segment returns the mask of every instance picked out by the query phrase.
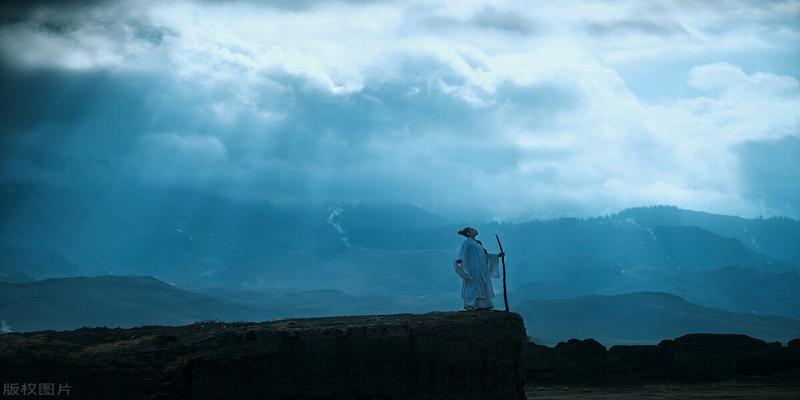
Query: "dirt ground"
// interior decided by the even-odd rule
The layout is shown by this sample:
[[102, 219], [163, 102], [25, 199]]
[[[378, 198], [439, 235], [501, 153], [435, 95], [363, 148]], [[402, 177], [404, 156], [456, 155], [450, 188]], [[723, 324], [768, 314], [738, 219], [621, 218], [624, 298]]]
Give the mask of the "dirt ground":
[[625, 387], [532, 386], [526, 386], [525, 390], [528, 399], [549, 399], [553, 400], [572, 399], [618, 399], [627, 400], [650, 399], [686, 399], [715, 400], [719, 399], [734, 400], [766, 399], [773, 400], [800, 400], [800, 382], [794, 383], [757, 383], [723, 382], [710, 384], [661, 384]]

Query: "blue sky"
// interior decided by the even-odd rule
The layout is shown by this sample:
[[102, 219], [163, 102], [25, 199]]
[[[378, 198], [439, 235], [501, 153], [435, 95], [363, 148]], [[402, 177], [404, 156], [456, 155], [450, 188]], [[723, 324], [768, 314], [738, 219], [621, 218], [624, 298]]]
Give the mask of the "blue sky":
[[574, 1], [552, 2], [482, 1], [195, 1], [37, 2], [2, 8], [0, 31], [2, 140], [2, 180], [67, 185], [106, 184], [125, 177], [153, 185], [186, 187], [244, 199], [265, 199], [277, 202], [316, 201], [408, 202], [449, 216], [470, 212], [502, 219], [603, 214], [632, 206], [659, 204], [744, 216], [775, 215], [800, 216], [800, 2], [796, 1]]

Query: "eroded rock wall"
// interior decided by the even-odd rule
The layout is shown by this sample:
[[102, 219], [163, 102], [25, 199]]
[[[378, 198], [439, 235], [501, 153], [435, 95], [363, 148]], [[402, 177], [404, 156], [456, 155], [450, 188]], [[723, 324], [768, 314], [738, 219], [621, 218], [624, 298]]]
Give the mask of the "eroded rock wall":
[[8, 382], [68, 382], [72, 388], [70, 398], [168, 398], [209, 399], [213, 398], [294, 399], [524, 399], [524, 373], [522, 356], [526, 338], [523, 322], [519, 314], [496, 311], [434, 312], [435, 313], [293, 319], [259, 323], [201, 323], [179, 327], [144, 327], [129, 329], [92, 328], [61, 332], [49, 331], [0, 335], [0, 375]]
[[529, 384], [622, 384], [658, 382], [705, 382], [762, 377], [791, 380], [800, 377], [800, 350], [790, 342], [788, 347], [777, 342], [769, 343], [743, 335], [727, 334], [688, 334], [672, 340], [663, 340], [657, 345], [624, 345], [614, 346], [607, 350], [603, 345], [592, 339], [581, 340], [573, 339], [551, 347], [530, 343], [526, 344], [525, 357], [526, 379]]

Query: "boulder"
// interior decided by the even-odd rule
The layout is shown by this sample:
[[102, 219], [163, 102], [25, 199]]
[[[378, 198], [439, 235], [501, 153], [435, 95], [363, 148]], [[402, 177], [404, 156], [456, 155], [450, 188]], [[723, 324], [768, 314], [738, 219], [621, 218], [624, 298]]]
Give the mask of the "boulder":
[[525, 345], [524, 356], [524, 364], [526, 381], [530, 383], [539, 382], [552, 382], [558, 380], [556, 357], [556, 351], [554, 348], [529, 342]]
[[692, 381], [705, 381], [721, 379], [737, 374], [737, 363], [748, 354], [762, 351], [767, 348], [767, 342], [744, 335], [732, 334], [688, 334], [675, 339], [673, 365], [675, 375], [683, 380]]
[[673, 351], [669, 345], [621, 345], [613, 346], [609, 351], [609, 355], [620, 359], [638, 378], [655, 378], [667, 376], [670, 372], [673, 362]]
[[588, 360], [606, 357], [607, 355], [607, 351], [605, 347], [594, 339], [589, 339], [581, 340], [573, 338], [565, 342], [559, 342], [555, 347], [556, 351], [561, 355], [567, 358], [575, 360]]
[[742, 378], [770, 377], [776, 379], [791, 380], [800, 375], [800, 352], [790, 347], [784, 347], [778, 342], [769, 343], [743, 335], [719, 334], [690, 334], [671, 340], [663, 340], [657, 345], [617, 345], [606, 351], [601, 344], [591, 339], [583, 340], [571, 339], [552, 348], [530, 343], [525, 347], [525, 369], [528, 382], [536, 384], [609, 384], [620, 385], [665, 382], [706, 382]]
[[571, 339], [565, 342], [561, 342], [551, 349], [544, 346], [529, 344], [526, 348], [525, 360], [526, 364], [526, 377], [529, 383], [563, 383], [568, 382], [593, 383], [613, 381], [618, 376], [628, 374], [631, 370], [618, 358], [610, 357], [605, 347], [594, 339], [581, 340], [577, 339]]
[[783, 347], [780, 342], [772, 342], [759, 351], [744, 354], [737, 359], [736, 370], [737, 374], [755, 376], [769, 376], [800, 367], [800, 354], [787, 347]]

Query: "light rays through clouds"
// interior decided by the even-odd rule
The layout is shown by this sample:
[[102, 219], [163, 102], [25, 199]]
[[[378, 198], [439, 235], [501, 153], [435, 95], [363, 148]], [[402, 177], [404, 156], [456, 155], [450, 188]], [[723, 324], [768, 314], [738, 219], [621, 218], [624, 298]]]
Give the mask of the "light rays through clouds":
[[479, 211], [485, 217], [516, 218], [603, 214], [631, 206], [658, 204], [749, 216], [781, 214], [800, 218], [800, 84], [800, 1], [643, 2], [629, 1], [522, 2], [328, 1], [117, 2], [35, 2], [25, 7], [4, 6], [0, 30], [0, 52], [2, 56], [3, 180], [92, 185], [124, 176], [150, 184], [188, 187], [238, 198], [293, 202], [340, 200], [408, 202], [450, 216]]

